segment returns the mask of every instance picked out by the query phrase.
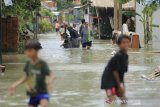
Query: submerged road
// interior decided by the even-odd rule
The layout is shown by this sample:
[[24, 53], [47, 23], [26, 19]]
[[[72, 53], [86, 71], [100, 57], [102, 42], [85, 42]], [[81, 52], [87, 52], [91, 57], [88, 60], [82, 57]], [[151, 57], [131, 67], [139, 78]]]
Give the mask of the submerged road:
[[[39, 37], [43, 47], [43, 50], [41, 50], [40, 55], [43, 59], [47, 61], [50, 66], [51, 70], [55, 73], [57, 78], [54, 85], [54, 90], [50, 94], [51, 97], [50, 102], [50, 107], [159, 107], [160, 91], [159, 93], [160, 87], [160, 80], [152, 81], [148, 81], [141, 79], [141, 74], [148, 74], [153, 71], [153, 69], [160, 64], [159, 54], [155, 53], [148, 53], [143, 49], [136, 51], [130, 50], [129, 54], [130, 56], [130, 62], [129, 71], [126, 76], [125, 81], [126, 81], [127, 95], [129, 100], [127, 105], [121, 105], [118, 99], [116, 104], [110, 105], [105, 104], [105, 95], [104, 91], [100, 90], [100, 81], [103, 70], [108, 61], [111, 56], [111, 52], [116, 48], [111, 45], [109, 41], [97, 41], [99, 40], [94, 41], [93, 47], [91, 50], [73, 49], [64, 49], [60, 46], [62, 42], [59, 37], [52, 33], [48, 34], [40, 35]], [[26, 59], [23, 55], [11, 55], [6, 57], [5, 63], [7, 67], [5, 76], [0, 76], [0, 107], [26, 107], [27, 99], [28, 99], [25, 93], [25, 88], [23, 85], [17, 89], [16, 94], [12, 97], [7, 96], [7, 90], [10, 84], [12, 83], [23, 75], [23, 69], [24, 63]], [[9, 60], [12, 59], [12, 61]]]

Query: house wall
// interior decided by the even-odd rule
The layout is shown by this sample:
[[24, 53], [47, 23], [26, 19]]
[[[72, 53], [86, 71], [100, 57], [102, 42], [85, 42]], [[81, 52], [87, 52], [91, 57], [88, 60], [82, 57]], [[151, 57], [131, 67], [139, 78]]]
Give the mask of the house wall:
[[19, 35], [19, 21], [17, 17], [12, 17], [10, 18], [3, 18], [2, 21], [2, 27], [3, 25], [2, 29], [3, 33], [2, 31], [2, 51], [5, 52], [16, 52], [18, 51]]
[[[136, 16], [136, 32], [140, 35], [140, 39], [142, 46], [144, 42], [144, 31], [142, 22], [140, 21], [140, 17], [138, 16]], [[159, 46], [158, 42], [160, 42], [160, 28], [153, 28], [153, 46], [154, 48], [158, 48], [157, 45], [158, 44]], [[153, 19], [153, 24], [160, 25], [160, 9], [156, 11], [153, 16], [154, 20]], [[143, 15], [142, 12], [144, 8], [145, 7], [137, 3], [136, 4], [136, 12], [142, 15]]]

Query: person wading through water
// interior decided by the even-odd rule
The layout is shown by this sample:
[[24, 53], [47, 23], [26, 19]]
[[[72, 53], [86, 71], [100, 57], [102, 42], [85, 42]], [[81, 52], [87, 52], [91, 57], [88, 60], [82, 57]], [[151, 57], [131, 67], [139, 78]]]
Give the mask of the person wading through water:
[[110, 104], [116, 100], [116, 97], [119, 97], [122, 102], [123, 103], [127, 103], [126, 93], [125, 89], [124, 78], [125, 74], [128, 70], [128, 55], [127, 53], [130, 46], [131, 39], [130, 38], [130, 37], [123, 35], [121, 35], [118, 39], [117, 43], [119, 47], [119, 51], [111, 58], [106, 67], [102, 76], [101, 85], [101, 89], [105, 90], [108, 98], [106, 101], [106, 103]]
[[17, 87], [22, 84], [25, 83], [27, 88], [26, 87], [27, 92], [26, 92], [29, 98], [28, 107], [38, 107], [39, 105], [42, 107], [49, 107], [49, 91], [53, 90], [52, 89], [53, 82], [55, 78], [54, 74], [51, 71], [48, 66], [47, 63], [38, 57], [39, 50], [43, 48], [42, 47], [40, 43], [36, 40], [32, 40], [28, 42], [26, 46], [26, 50], [25, 52], [26, 56], [30, 59], [26, 62], [24, 69], [24, 76], [19, 80], [12, 84], [9, 89], [9, 95], [11, 95], [12, 96], [15, 92]]
[[92, 30], [90, 28], [88, 23], [86, 22], [84, 27], [83, 28], [81, 32], [82, 40], [82, 48], [90, 49], [92, 45], [92, 39], [91, 41], [92, 34]]

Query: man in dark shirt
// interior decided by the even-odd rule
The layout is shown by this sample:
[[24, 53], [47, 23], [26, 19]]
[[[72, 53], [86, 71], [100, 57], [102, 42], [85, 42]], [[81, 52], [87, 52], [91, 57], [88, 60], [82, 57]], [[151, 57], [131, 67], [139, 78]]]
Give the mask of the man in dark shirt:
[[86, 21], [84, 20], [86, 19], [82, 19], [81, 22], [82, 23], [79, 30], [79, 33], [82, 37], [81, 33], [82, 35], [82, 30], [85, 26]]
[[118, 40], [117, 44], [118, 44], [120, 50], [112, 57], [108, 63], [108, 65], [106, 67], [102, 76], [101, 89], [103, 89], [107, 92], [106, 93], [109, 100], [105, 101], [110, 104], [111, 103], [116, 100], [116, 96], [118, 96], [122, 101], [122, 103], [126, 103], [125, 91], [124, 80], [124, 76], [127, 71], [128, 71], [128, 56], [127, 52], [130, 45], [130, 38], [128, 36], [122, 35], [118, 38]]

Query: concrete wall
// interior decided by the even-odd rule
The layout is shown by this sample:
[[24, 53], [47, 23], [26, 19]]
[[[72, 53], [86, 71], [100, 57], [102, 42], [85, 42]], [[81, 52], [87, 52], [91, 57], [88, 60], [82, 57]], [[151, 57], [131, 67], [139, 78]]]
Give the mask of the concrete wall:
[[[142, 22], [138, 21], [140, 20], [140, 17], [138, 16], [136, 16], [136, 32], [140, 35], [140, 39], [142, 46], [144, 42], [143, 43], [144, 39], [144, 31]], [[157, 42], [160, 42], [160, 28], [153, 28], [153, 46], [157, 44]], [[156, 11], [153, 16], [154, 19], [153, 24], [160, 25], [160, 9]], [[136, 6], [136, 12], [142, 15], [142, 12], [144, 8], [145, 7], [137, 3]]]

